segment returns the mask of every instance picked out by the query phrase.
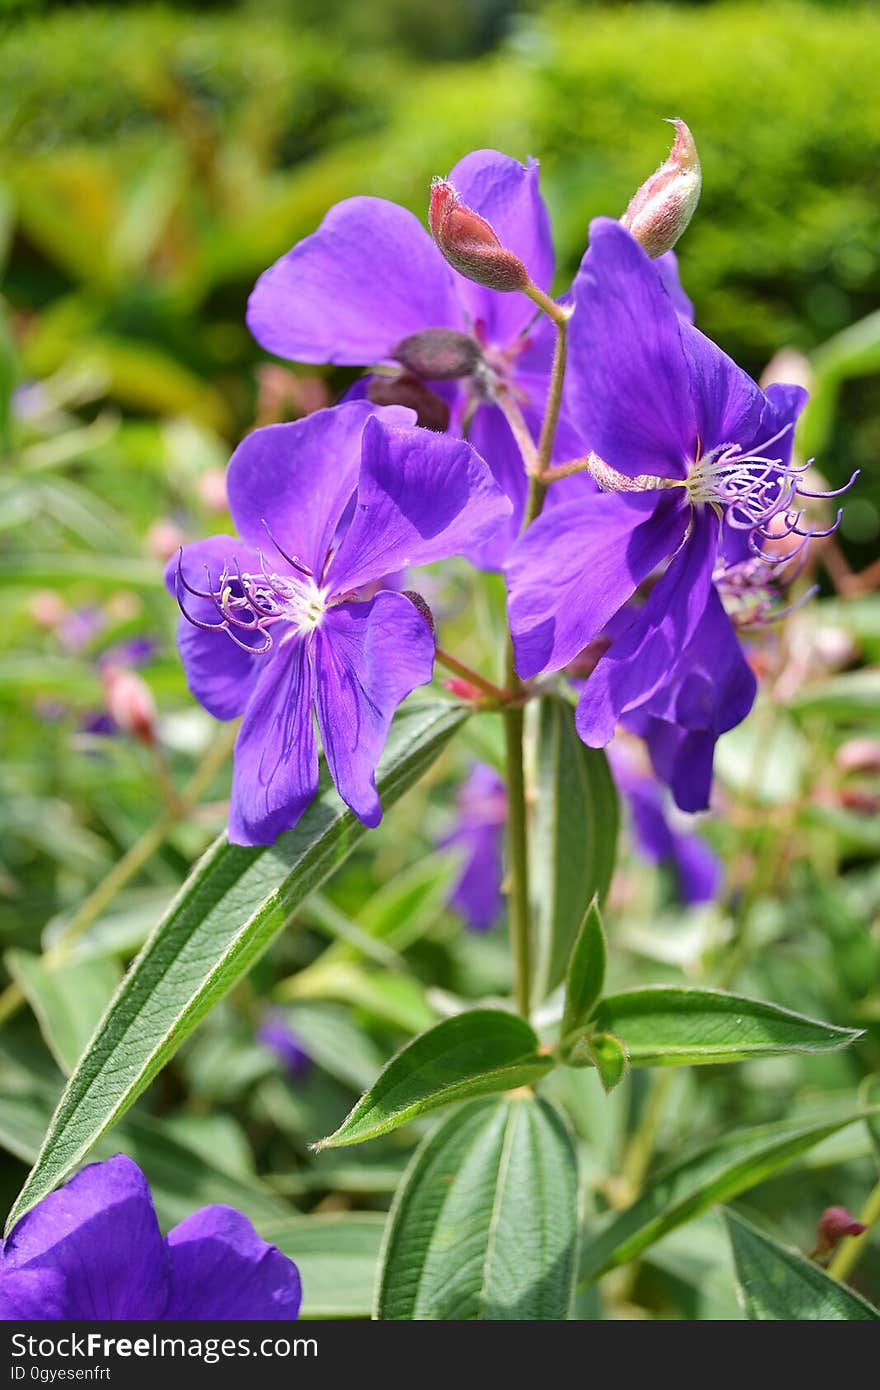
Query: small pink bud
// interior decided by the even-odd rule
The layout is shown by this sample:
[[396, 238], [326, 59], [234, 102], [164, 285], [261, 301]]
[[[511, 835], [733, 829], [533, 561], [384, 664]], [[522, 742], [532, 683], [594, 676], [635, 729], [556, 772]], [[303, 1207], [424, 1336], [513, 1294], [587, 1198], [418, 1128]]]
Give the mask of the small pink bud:
[[28, 601], [27, 610], [31, 619], [37, 626], [52, 631], [59, 627], [67, 615], [67, 606], [64, 600], [56, 591], [44, 589], [35, 592]]
[[461, 700], [471, 703], [476, 703], [485, 699], [485, 693], [466, 679], [458, 677], [452, 677], [441, 681], [442, 687]]
[[659, 257], [674, 246], [688, 225], [699, 201], [701, 186], [701, 168], [696, 146], [688, 126], [681, 119], [673, 119], [676, 135], [668, 158], [638, 189], [620, 220], [651, 258]]
[[848, 740], [839, 747], [835, 755], [835, 762], [840, 770], [845, 773], [856, 772], [880, 773], [880, 740], [866, 736], [862, 736]]
[[199, 477], [196, 484], [199, 497], [206, 509], [214, 513], [221, 513], [227, 510], [228, 505], [225, 469], [218, 467], [212, 467], [203, 472]]
[[151, 524], [146, 534], [145, 541], [146, 547], [150, 555], [162, 562], [166, 561], [180, 549], [184, 542], [185, 538], [181, 529], [176, 523], [169, 519], [160, 519]]
[[868, 1228], [859, 1221], [843, 1206], [834, 1205], [827, 1208], [822, 1214], [817, 1225], [816, 1247], [813, 1256], [831, 1253], [845, 1236], [859, 1236]]
[[376, 375], [371, 378], [367, 390], [368, 400], [379, 405], [400, 405], [415, 410], [418, 425], [436, 432], [444, 432], [449, 425], [450, 409], [446, 401], [410, 371], [391, 376]]
[[459, 194], [448, 180], [436, 178], [431, 185], [429, 225], [436, 244], [449, 264], [467, 278], [496, 291], [508, 292], [525, 290], [530, 284], [529, 273], [520, 259], [504, 247], [490, 223], [461, 201]]
[[107, 666], [101, 674], [106, 708], [117, 727], [124, 733], [149, 746], [156, 742], [156, 706], [149, 688], [143, 680], [133, 672], [120, 667]]

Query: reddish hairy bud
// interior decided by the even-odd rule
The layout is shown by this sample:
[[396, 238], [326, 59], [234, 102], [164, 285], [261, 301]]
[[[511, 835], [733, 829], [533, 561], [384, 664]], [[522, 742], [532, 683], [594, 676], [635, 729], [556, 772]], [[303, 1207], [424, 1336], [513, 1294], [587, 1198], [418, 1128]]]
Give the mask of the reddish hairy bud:
[[109, 666], [101, 673], [106, 708], [117, 727], [124, 733], [147, 745], [154, 745], [156, 738], [156, 706], [149, 688], [141, 678], [133, 672], [120, 667]]
[[816, 1248], [813, 1255], [830, 1253], [844, 1237], [861, 1235], [868, 1228], [859, 1221], [843, 1206], [834, 1205], [827, 1208], [822, 1214], [817, 1225]]
[[461, 201], [459, 194], [448, 180], [437, 178], [432, 182], [429, 212], [429, 225], [436, 244], [449, 264], [465, 277], [494, 290], [505, 292], [524, 291], [531, 283], [529, 274], [523, 263], [515, 254], [504, 247], [490, 223]]
[[472, 374], [480, 361], [482, 356], [478, 343], [471, 336], [454, 330], [442, 329], [428, 329], [408, 336], [395, 347], [391, 355], [409, 371], [421, 377], [440, 380], [460, 378]]
[[485, 699], [485, 693], [469, 681], [459, 677], [444, 679], [441, 683], [444, 688], [461, 700], [475, 703]]
[[392, 376], [375, 376], [370, 380], [367, 390], [368, 400], [379, 405], [400, 405], [415, 410], [419, 426], [443, 433], [449, 425], [450, 411], [447, 402], [410, 371]]
[[435, 628], [434, 618], [432, 611], [426, 600], [417, 591], [403, 591], [403, 596], [407, 598], [413, 605], [427, 624], [433, 635]]
[[699, 201], [701, 186], [701, 167], [695, 143], [687, 125], [681, 119], [673, 119], [676, 135], [668, 158], [638, 189], [620, 220], [651, 258], [659, 257], [673, 247], [688, 225]]

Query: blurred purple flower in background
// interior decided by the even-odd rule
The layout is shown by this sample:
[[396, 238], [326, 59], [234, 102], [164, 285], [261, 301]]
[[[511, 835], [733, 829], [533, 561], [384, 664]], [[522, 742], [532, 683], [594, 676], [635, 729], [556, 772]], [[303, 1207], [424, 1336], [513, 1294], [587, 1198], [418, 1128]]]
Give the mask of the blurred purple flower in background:
[[489, 929], [497, 920], [502, 911], [502, 850], [507, 812], [506, 790], [503, 781], [492, 767], [478, 762], [458, 791], [456, 799], [458, 818], [455, 828], [439, 842], [438, 848], [457, 847], [464, 855], [462, 867], [450, 897], [450, 904], [462, 917], [469, 928], [478, 931]]
[[272, 1051], [290, 1075], [298, 1079], [304, 1079], [312, 1069], [312, 1060], [295, 1031], [287, 1022], [284, 1013], [280, 1010], [272, 1010], [266, 1014], [256, 1033], [257, 1040]]
[[628, 802], [637, 848], [650, 860], [673, 871], [678, 899], [688, 906], [712, 901], [718, 894], [722, 881], [723, 865], [708, 843], [691, 830], [679, 828], [678, 823], [685, 819], [668, 802], [668, 794], [656, 779], [638, 769], [627, 750], [614, 744], [609, 752], [615, 781]]
[[301, 1300], [300, 1277], [293, 1261], [259, 1237], [248, 1218], [228, 1206], [213, 1205], [199, 1209], [162, 1237], [146, 1179], [136, 1163], [122, 1154], [87, 1167], [24, 1216], [6, 1240], [0, 1258], [0, 1317], [4, 1320], [289, 1320], [297, 1318]]
[[235, 747], [229, 834], [237, 844], [271, 843], [298, 820], [318, 791], [318, 754], [313, 719], [314, 709], [328, 767], [343, 801], [371, 828], [382, 816], [374, 775], [394, 712], [407, 694], [433, 676], [434, 640], [428, 623], [407, 596], [386, 590], [364, 601], [362, 591], [387, 573], [448, 557], [487, 539], [508, 516], [511, 506], [469, 444], [414, 427], [412, 412], [353, 401], [297, 421], [256, 430], [239, 445], [230, 462], [227, 481], [231, 514], [242, 539], [219, 535], [188, 546], [166, 572], [166, 582], [180, 603], [179, 646], [191, 692], [218, 719], [244, 716]]

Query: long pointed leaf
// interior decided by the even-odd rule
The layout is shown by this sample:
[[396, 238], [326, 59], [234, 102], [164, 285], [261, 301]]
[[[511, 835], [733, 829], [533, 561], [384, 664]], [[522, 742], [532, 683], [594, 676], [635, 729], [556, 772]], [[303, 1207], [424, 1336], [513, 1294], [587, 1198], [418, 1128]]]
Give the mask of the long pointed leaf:
[[[208, 1011], [241, 979], [308, 895], [344, 860], [366, 831], [325, 780], [322, 790], [294, 830], [285, 834], [271, 847], [241, 848], [221, 837], [202, 859], [131, 968], [62, 1097], [38, 1159], [10, 1215], [9, 1227], [71, 1172], [97, 1140], [132, 1103]], [[410, 706], [394, 722], [377, 781], [386, 808], [399, 798], [433, 762], [467, 716], [459, 707], [434, 702]]]

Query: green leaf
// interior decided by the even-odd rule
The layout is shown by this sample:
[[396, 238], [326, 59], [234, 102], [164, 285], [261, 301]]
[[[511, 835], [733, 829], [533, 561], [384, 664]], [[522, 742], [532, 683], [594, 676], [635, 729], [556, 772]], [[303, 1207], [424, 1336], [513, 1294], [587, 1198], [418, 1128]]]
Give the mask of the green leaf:
[[572, 950], [566, 978], [564, 1007], [560, 1033], [563, 1051], [567, 1040], [587, 1026], [603, 990], [606, 964], [606, 944], [601, 917], [595, 897], [587, 908]]
[[47, 1045], [63, 1071], [70, 1074], [85, 1049], [121, 978], [121, 970], [116, 962], [109, 960], [82, 962], [69, 961], [52, 966], [42, 957], [23, 950], [11, 949], [5, 955], [6, 964], [34, 1011]]
[[729, 1210], [724, 1213], [732, 1246], [742, 1301], [748, 1318], [754, 1320], [880, 1320], [880, 1312], [865, 1300], [795, 1250], [786, 1247], [760, 1231], [735, 1212]]
[[560, 699], [547, 698], [540, 700], [537, 754], [537, 807], [532, 838], [531, 872], [536, 906], [536, 999], [540, 1000], [562, 981], [586, 909], [594, 895], [601, 901], [608, 890], [614, 866], [619, 815], [616, 790], [603, 752], [585, 747], [576, 734], [572, 708]]
[[592, 1035], [586, 1044], [589, 1056], [598, 1073], [604, 1090], [609, 1093], [622, 1081], [629, 1068], [629, 1058], [625, 1047], [615, 1035], [606, 1033]]
[[793, 1012], [773, 1004], [719, 991], [661, 986], [648, 986], [605, 997], [594, 1015], [596, 1030], [614, 1033], [625, 1043], [631, 1066], [693, 1065], [736, 1061], [774, 1053], [827, 1051], [847, 1045], [860, 1036], [859, 1031], [837, 1027]]
[[474, 1009], [444, 1020], [408, 1043], [391, 1061], [334, 1133], [314, 1146], [317, 1150], [358, 1143], [385, 1134], [423, 1113], [457, 1101], [534, 1083], [554, 1067], [553, 1058], [538, 1054], [538, 1038], [526, 1021], [503, 1010]]
[[572, 1141], [558, 1112], [545, 1101], [528, 1096], [475, 1102], [455, 1112], [419, 1147], [392, 1207], [383, 1255], [377, 1310], [378, 1318], [393, 1320], [562, 1320], [568, 1316], [572, 1295], [578, 1213], [577, 1161]]
[[588, 1282], [640, 1255], [647, 1247], [718, 1202], [725, 1202], [760, 1183], [833, 1134], [871, 1114], [859, 1108], [819, 1119], [796, 1121], [739, 1129], [707, 1144], [661, 1172], [633, 1205], [616, 1215], [597, 1232], [590, 1234], [582, 1251], [580, 1277]]
[[369, 1318], [372, 1309], [380, 1251], [386, 1219], [382, 1213], [358, 1213], [263, 1221], [260, 1225], [259, 1235], [277, 1246], [296, 1263], [301, 1275], [303, 1294], [301, 1318]]
[[[281, 836], [272, 847], [241, 848], [219, 839], [198, 864], [165, 917], [139, 954], [61, 1099], [40, 1154], [8, 1219], [12, 1224], [68, 1175], [98, 1138], [123, 1114], [209, 1010], [244, 976], [312, 890], [349, 854], [367, 830], [342, 803], [325, 777], [322, 789], [295, 829]], [[434, 701], [410, 706], [395, 720], [379, 770], [378, 785], [386, 808], [397, 800], [431, 764], [466, 718], [464, 710]]]

